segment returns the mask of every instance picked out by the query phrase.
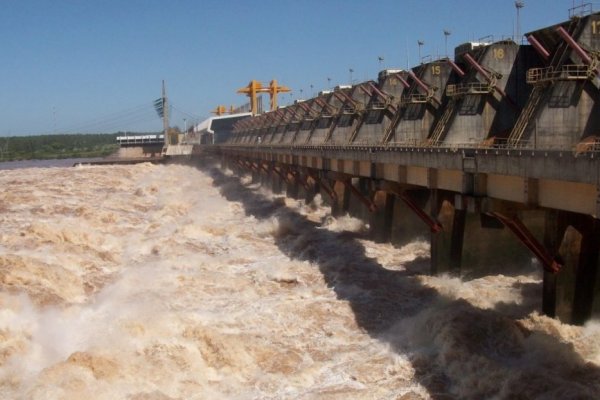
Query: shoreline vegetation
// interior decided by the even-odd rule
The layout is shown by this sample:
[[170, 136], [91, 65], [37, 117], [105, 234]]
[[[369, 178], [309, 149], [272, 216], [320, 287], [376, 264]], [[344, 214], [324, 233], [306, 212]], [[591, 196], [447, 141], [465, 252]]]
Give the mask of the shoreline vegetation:
[[[63, 134], [41, 135], [22, 136], [0, 137], [0, 162], [9, 161], [61, 159], [70, 158], [88, 158], [105, 157], [114, 153], [118, 150], [119, 146], [116, 141], [116, 136], [124, 136], [126, 132], [118, 132], [116, 133], [92, 134]], [[145, 133], [135, 133], [135, 135], [147, 134]], [[127, 132], [127, 135], [133, 135], [134, 133]]]

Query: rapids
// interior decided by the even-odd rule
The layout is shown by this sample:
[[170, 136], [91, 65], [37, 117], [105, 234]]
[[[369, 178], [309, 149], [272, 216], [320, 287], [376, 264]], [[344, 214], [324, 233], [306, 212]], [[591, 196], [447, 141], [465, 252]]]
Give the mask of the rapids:
[[536, 265], [514, 276], [495, 275], [472, 280], [427, 275], [428, 243], [416, 241], [401, 248], [366, 241], [364, 223], [348, 216], [333, 219], [319, 197], [309, 205], [273, 194], [243, 178], [214, 168], [201, 170], [190, 166], [141, 164], [129, 166], [17, 169], [0, 172], [0, 399], [404, 399], [542, 399], [595, 398], [600, 391], [600, 323], [594, 321], [577, 328], [539, 315], [541, 276]]

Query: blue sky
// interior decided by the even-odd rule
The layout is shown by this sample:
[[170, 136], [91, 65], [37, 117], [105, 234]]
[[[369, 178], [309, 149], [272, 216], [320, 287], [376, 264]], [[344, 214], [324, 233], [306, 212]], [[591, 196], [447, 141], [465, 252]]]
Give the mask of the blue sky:
[[[344, 0], [281, 0], [277, 1], [177, 0], [168, 1], [148, 0], [4, 0], [0, 17], [0, 46], [2, 57], [0, 64], [0, 136], [53, 133], [98, 132], [160, 130], [162, 124], [150, 106], [161, 94], [161, 80], [166, 81], [169, 98], [174, 108], [172, 125], [183, 127], [183, 121], [205, 117], [219, 104], [243, 105], [248, 99], [234, 92], [254, 78], [267, 84], [272, 78], [292, 88], [294, 93], [283, 95], [282, 104], [306, 95], [327, 88], [329, 76], [332, 85], [348, 83], [352, 67], [354, 80], [374, 79], [381, 68], [405, 68], [418, 62], [418, 40], [423, 40], [422, 55], [444, 55], [444, 29], [451, 31], [448, 41], [448, 53], [461, 43], [490, 35], [497, 39], [514, 34], [516, 19], [514, 0]], [[574, 0], [525, 0], [525, 8], [521, 10], [521, 32], [531, 31], [566, 20]]]

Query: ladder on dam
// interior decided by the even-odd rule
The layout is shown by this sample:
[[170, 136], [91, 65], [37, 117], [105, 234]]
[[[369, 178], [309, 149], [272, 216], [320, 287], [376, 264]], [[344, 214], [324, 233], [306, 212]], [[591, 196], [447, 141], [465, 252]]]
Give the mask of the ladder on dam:
[[382, 141], [382, 145], [388, 143], [394, 134], [395, 130], [403, 116], [405, 110], [405, 106], [400, 105], [398, 108], [396, 113], [390, 122], [384, 133]]
[[445, 131], [447, 126], [455, 112], [457, 103], [455, 99], [451, 98], [447, 103], [447, 105], [442, 115], [436, 125], [428, 141], [429, 146], [434, 146], [438, 145]]
[[[535, 83], [529, 99], [520, 114], [507, 140], [508, 147], [517, 147], [528, 127], [530, 122], [534, 119], [544, 94], [548, 92], [551, 87], [546, 80], [540, 80]], [[549, 67], [559, 68], [563, 65], [567, 58], [570, 48], [567, 42], [563, 41], [556, 50], [549, 64]], [[580, 26], [580, 18], [573, 18], [570, 23], [568, 29], [569, 34], [573, 35]]]
[[541, 85], [536, 85], [533, 89], [526, 105], [520, 114], [507, 140], [508, 147], [517, 147], [528, 125], [537, 109], [546, 90], [546, 87]]
[[364, 123], [366, 118], [365, 117], [362, 113], [360, 113], [356, 127], [353, 130], [348, 143], [351, 144], [354, 142], [361, 128]]

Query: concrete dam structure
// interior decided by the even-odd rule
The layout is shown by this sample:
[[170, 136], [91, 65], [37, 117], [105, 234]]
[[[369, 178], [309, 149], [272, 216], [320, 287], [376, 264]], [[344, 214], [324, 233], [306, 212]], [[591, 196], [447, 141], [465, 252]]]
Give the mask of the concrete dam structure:
[[575, 16], [562, 23], [525, 34], [528, 45], [506, 40], [467, 43], [456, 48], [453, 59], [444, 58], [420, 64], [409, 70], [389, 69], [380, 72], [376, 79], [320, 92], [316, 97], [237, 121], [233, 135], [224, 143], [204, 146], [202, 151], [218, 154], [226, 167], [247, 172], [276, 191], [285, 190], [289, 196], [311, 198], [320, 192], [336, 213], [348, 212], [369, 220], [372, 239], [403, 244], [417, 237], [427, 237], [431, 244], [431, 272], [470, 275], [505, 272], [509, 265], [535, 262], [544, 270], [543, 313], [580, 325], [600, 310], [598, 271], [600, 247], [600, 145], [600, 12]]

